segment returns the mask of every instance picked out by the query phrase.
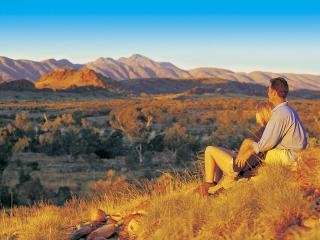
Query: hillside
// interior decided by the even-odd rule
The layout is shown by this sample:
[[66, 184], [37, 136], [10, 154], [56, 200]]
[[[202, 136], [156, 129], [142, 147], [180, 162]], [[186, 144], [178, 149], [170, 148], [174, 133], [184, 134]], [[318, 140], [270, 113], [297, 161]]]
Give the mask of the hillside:
[[34, 83], [30, 81], [22, 79], [23, 80], [19, 80], [8, 82], [4, 82], [0, 83], [0, 91], [36, 91], [36, 89]]
[[[308, 133], [310, 148], [304, 152], [298, 171], [293, 173], [284, 168], [269, 168], [260, 172], [261, 180], [257, 181], [242, 180], [236, 187], [222, 193], [216, 197], [204, 198], [194, 194], [193, 190], [201, 181], [203, 165], [203, 151], [207, 145], [224, 146], [230, 149], [238, 149], [243, 138], [248, 137], [255, 131], [255, 106], [262, 98], [227, 98], [218, 97], [180, 100], [172, 99], [146, 97], [117, 99], [84, 102], [80, 100], [65, 103], [47, 102], [1, 103], [0, 142], [1, 152], [2, 182], [0, 200], [4, 207], [0, 214], [0, 239], [44, 240], [59, 239], [67, 239], [75, 225], [89, 221], [93, 213], [99, 208], [110, 214], [125, 216], [137, 210], [145, 211], [136, 225], [142, 227], [136, 233], [141, 239], [280, 239], [317, 239], [318, 228], [306, 227], [317, 224], [318, 212], [311, 209], [319, 195], [319, 168], [320, 164], [319, 133], [319, 118], [314, 114], [320, 111], [319, 101], [301, 100], [290, 100], [290, 104], [296, 109]], [[144, 153], [138, 146], [144, 140]], [[31, 203], [41, 201], [42, 203], [31, 207]], [[54, 204], [64, 205], [66, 199], [70, 200], [63, 206], [58, 207]], [[70, 201], [71, 193], [76, 197]]]
[[[157, 180], [143, 183], [142, 188], [131, 185], [123, 185], [111, 172], [105, 181], [101, 181], [98, 186], [105, 186], [108, 194], [91, 196], [91, 200], [73, 199], [61, 208], [48, 204], [42, 204], [28, 208], [15, 208], [7, 212], [1, 211], [0, 232], [1, 239], [19, 239], [23, 240], [54, 239], [67, 239], [73, 231], [73, 226], [83, 222], [91, 222], [97, 209], [101, 209], [124, 224], [124, 228], [120, 228], [119, 239], [213, 239], [288, 239], [292, 240], [305, 239], [319, 239], [320, 233], [320, 216], [319, 201], [320, 183], [319, 179], [320, 171], [320, 148], [309, 148], [304, 152], [297, 171], [293, 172], [283, 166], [266, 166], [259, 169], [258, 176], [249, 180], [242, 179], [230, 189], [225, 190], [216, 196], [202, 197], [193, 192], [194, 187], [200, 183], [200, 173], [190, 173], [182, 176], [165, 174]], [[133, 222], [129, 221], [133, 214], [140, 212], [139, 217]]]
[[67, 69], [58, 69], [41, 77], [36, 83], [35, 85], [37, 89], [41, 89], [48, 88], [56, 90], [60, 90], [76, 88], [83, 87], [94, 87], [101, 88], [107, 90], [112, 91], [111, 87], [109, 86], [113, 81], [94, 71], [87, 68], [83, 68], [79, 70]]
[[[206, 95], [243, 96], [254, 96], [265, 97], [266, 93], [266, 87], [262, 85], [253, 83], [245, 83], [214, 78], [204, 79], [176, 79], [162, 78], [136, 79], [117, 81], [109, 79], [91, 70], [85, 68], [78, 70], [59, 69], [42, 77], [38, 82], [34, 83], [27, 80], [19, 80], [8, 82], [0, 83], [1, 101], [5, 101], [15, 95], [15, 100], [44, 99], [40, 101], [54, 97], [52, 90], [61, 96], [64, 94], [73, 93], [74, 97], [84, 99], [90, 96], [97, 99], [101, 96], [118, 97], [133, 97], [142, 94], [154, 95], [173, 94], [178, 94], [180, 98], [199, 97]], [[303, 89], [290, 92], [289, 97], [311, 99], [320, 99], [320, 91], [315, 91]]]
[[320, 75], [284, 73], [277, 73], [257, 71], [248, 73], [238, 72], [234, 72], [230, 70], [208, 67], [204, 67], [188, 70], [182, 69], [169, 62], [159, 62], [138, 54], [135, 54], [128, 58], [122, 57], [118, 59], [106, 58], [102, 58], [83, 64], [74, 64], [65, 59], [59, 60], [51, 59], [39, 62], [27, 60], [16, 60], [5, 57], [0, 57], [0, 81], [10, 81], [20, 79], [25, 79], [35, 81], [47, 74], [59, 68], [80, 69], [84, 66], [97, 72], [108, 78], [116, 80], [155, 78], [186, 79], [196, 79], [211, 78], [248, 83], [267, 85], [269, 79], [278, 76], [282, 76], [287, 78], [291, 89], [306, 89], [316, 91], [320, 89]]

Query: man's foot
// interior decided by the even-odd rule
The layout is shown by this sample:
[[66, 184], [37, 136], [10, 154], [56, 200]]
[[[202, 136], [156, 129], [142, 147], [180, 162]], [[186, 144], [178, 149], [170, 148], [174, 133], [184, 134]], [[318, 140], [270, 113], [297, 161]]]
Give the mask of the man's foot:
[[222, 178], [217, 185], [209, 188], [208, 190], [208, 194], [215, 194], [218, 190], [231, 188], [234, 184], [236, 181], [234, 176], [223, 176]]
[[208, 196], [208, 189], [217, 185], [217, 183], [216, 182], [210, 183], [207, 182], [203, 183], [197, 187], [194, 191], [196, 193], [202, 196]]

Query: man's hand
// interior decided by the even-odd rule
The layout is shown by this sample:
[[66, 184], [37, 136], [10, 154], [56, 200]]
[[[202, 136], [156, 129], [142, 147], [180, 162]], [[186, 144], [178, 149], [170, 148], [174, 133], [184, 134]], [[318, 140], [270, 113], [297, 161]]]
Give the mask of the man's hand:
[[243, 168], [250, 157], [254, 152], [253, 145], [252, 147], [253, 140], [251, 139], [245, 139], [242, 143], [237, 156], [235, 162], [240, 168]]
[[243, 158], [238, 158], [237, 156], [236, 160], [236, 164], [237, 164], [239, 168], [244, 168], [247, 161], [247, 159]]

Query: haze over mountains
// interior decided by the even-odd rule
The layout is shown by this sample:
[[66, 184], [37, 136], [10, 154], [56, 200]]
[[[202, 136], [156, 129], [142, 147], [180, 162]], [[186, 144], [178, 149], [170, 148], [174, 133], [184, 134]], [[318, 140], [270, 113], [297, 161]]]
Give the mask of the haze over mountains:
[[[234, 72], [229, 70], [216, 68], [198, 68], [190, 70], [184, 70], [179, 68], [173, 64], [168, 62], [157, 62], [141, 55], [135, 54], [128, 58], [122, 57], [117, 60], [110, 58], [98, 58], [97, 60], [83, 64], [74, 64], [65, 59], [59, 60], [51, 59], [38, 62], [29, 60], [15, 60], [5, 57], [0, 57], [0, 82], [7, 81], [11, 81], [21, 79], [25, 79], [33, 81], [37, 81], [43, 76], [56, 70], [61, 68], [70, 69], [78, 69], [85, 67], [103, 75], [104, 77], [119, 80], [151, 78], [191, 79], [198, 79], [209, 78], [222, 79], [240, 82], [267, 85], [269, 79], [278, 76], [283, 76], [288, 79], [291, 89], [299, 89], [320, 90], [320, 75], [284, 73], [277, 73], [257, 71], [248, 73]], [[71, 79], [65, 81], [71, 81], [70, 85], [74, 84]]]

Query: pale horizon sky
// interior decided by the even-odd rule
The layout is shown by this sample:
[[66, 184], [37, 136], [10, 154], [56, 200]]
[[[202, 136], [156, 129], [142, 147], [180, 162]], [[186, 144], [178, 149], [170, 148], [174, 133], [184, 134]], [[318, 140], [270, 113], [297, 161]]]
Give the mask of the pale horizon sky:
[[50, 58], [60, 59], [65, 58], [74, 63], [85, 63], [101, 57], [110, 57], [116, 59], [120, 57], [128, 57], [134, 54], [140, 54], [157, 61], [168, 61], [185, 70], [200, 67], [210, 67], [223, 68], [238, 72], [263, 71], [320, 74], [320, 3], [313, 1], [257, 1], [244, 0], [240, 1], [227, 1], [223, 3], [215, 1], [196, 1], [186, 0], [182, 1], [156, 0], [151, 2], [146, 0], [134, 1], [124, 0], [120, 3], [98, 0], [58, 1], [36, 1], [0, 0], [0, 55], [15, 59], [43, 60]]

